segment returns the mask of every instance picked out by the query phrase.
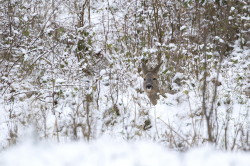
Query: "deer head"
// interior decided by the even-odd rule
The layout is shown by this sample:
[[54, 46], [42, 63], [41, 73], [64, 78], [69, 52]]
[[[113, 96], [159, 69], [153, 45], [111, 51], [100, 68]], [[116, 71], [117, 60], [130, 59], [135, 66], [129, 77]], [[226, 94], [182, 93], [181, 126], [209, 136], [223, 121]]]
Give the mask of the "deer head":
[[155, 105], [157, 104], [157, 100], [159, 99], [159, 94], [158, 96], [159, 90], [158, 73], [162, 62], [159, 64], [154, 68], [150, 70], [148, 68], [144, 62], [142, 62], [142, 66], [143, 76], [144, 80], [143, 85], [144, 90], [149, 98], [152, 104]]

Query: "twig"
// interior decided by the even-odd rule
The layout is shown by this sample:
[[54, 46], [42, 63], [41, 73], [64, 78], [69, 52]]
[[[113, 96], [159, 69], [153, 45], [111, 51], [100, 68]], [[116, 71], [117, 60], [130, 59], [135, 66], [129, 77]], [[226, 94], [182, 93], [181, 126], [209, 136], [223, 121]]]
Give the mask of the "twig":
[[172, 131], [179, 137], [184, 141], [190, 146], [192, 145], [184, 138], [184, 137], [179, 134], [177, 133], [179, 132], [177, 132], [168, 124], [160, 118], [157, 118], [160, 120]]

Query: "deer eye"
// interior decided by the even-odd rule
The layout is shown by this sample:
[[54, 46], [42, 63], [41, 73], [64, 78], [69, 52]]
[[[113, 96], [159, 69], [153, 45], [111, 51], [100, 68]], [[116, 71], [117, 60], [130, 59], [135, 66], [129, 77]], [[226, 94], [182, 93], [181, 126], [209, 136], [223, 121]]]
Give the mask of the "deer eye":
[[146, 81], [146, 78], [144, 78], [144, 81]]
[[157, 80], [157, 78], [153, 78], [153, 80]]

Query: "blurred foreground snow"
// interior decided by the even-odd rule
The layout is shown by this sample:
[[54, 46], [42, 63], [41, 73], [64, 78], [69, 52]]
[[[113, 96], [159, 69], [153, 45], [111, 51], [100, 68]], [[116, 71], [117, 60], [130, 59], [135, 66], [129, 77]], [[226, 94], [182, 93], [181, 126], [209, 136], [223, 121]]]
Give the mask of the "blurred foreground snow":
[[0, 165], [3, 166], [73, 166], [77, 165], [86, 166], [218, 166], [250, 166], [250, 153], [226, 152], [218, 151], [209, 146], [193, 149], [187, 152], [176, 152], [171, 150], [165, 149], [158, 145], [153, 143], [142, 141], [129, 143], [124, 141], [114, 140], [110, 138], [103, 138], [97, 141], [89, 143], [79, 142], [63, 144], [38, 143], [34, 143], [34, 141], [30, 141], [22, 143], [5, 151], [1, 152], [0, 159]]

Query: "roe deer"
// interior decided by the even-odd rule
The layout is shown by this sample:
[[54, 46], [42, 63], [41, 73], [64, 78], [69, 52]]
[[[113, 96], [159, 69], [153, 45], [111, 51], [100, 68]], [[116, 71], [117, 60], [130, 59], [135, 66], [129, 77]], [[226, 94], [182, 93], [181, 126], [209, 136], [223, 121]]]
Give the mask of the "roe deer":
[[158, 96], [159, 90], [158, 73], [162, 62], [159, 64], [154, 68], [150, 70], [149, 70], [144, 62], [142, 62], [142, 68], [144, 81], [143, 84], [143, 88], [147, 95], [150, 100], [150, 102], [154, 105], [158, 104], [157, 103], [158, 98], [159, 100], [159, 94]]

